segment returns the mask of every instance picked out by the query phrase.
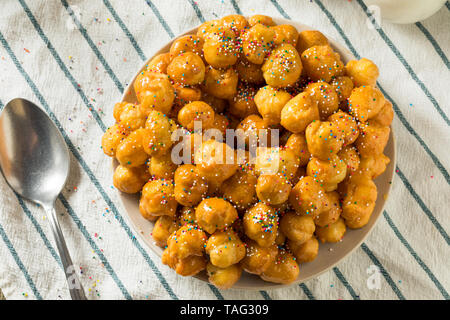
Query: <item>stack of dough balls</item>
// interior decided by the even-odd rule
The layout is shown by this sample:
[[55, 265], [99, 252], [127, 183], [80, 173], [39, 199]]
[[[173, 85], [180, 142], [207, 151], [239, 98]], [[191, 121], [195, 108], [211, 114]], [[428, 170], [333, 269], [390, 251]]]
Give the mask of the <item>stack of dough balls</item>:
[[[239, 279], [243, 271], [260, 276], [263, 280], [287, 285], [298, 278], [301, 264], [313, 261], [317, 256], [320, 243], [342, 241], [347, 229], [363, 228], [370, 219], [377, 197], [377, 188], [373, 180], [384, 172], [390, 159], [382, 153], [388, 141], [393, 114], [392, 106], [376, 86], [379, 69], [370, 59], [352, 60], [345, 65], [321, 32], [310, 30], [299, 32], [292, 25], [276, 25], [270, 17], [259, 15], [246, 18], [237, 14], [203, 23], [195, 34], [182, 36], [174, 41], [169, 52], [155, 56], [133, 82], [138, 103], [120, 102], [114, 106], [115, 124], [107, 130], [102, 139], [103, 152], [119, 162], [113, 176], [114, 187], [125, 193], [140, 193], [139, 209], [143, 217], [155, 223], [152, 233], [155, 243], [164, 248], [162, 262], [183, 276], [193, 276], [205, 270], [212, 284], [223, 289], [232, 287]], [[179, 143], [173, 142], [172, 133], [183, 127], [191, 143], [201, 132], [194, 132], [194, 121], [201, 121], [203, 130], [216, 129], [223, 133], [228, 129], [243, 129], [247, 137], [261, 129], [280, 130], [279, 144], [261, 147], [255, 159], [247, 152], [241, 163], [221, 164], [211, 156], [211, 150], [238, 151], [213, 137], [207, 139], [200, 137], [200, 146], [187, 163], [174, 164], [170, 153]], [[280, 161], [278, 170], [268, 173], [263, 170], [265, 163], [275, 157]]]

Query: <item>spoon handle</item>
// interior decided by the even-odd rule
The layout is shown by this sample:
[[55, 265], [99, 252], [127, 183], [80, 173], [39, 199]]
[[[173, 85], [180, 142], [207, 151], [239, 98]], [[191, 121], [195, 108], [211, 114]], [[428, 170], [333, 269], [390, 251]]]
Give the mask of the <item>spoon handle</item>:
[[46, 207], [45, 209], [50, 221], [51, 227], [61, 260], [65, 273], [67, 281], [69, 288], [70, 294], [73, 300], [87, 300], [82, 286], [76, 273], [68, 250], [61, 230], [55, 210], [53, 206], [50, 207]]

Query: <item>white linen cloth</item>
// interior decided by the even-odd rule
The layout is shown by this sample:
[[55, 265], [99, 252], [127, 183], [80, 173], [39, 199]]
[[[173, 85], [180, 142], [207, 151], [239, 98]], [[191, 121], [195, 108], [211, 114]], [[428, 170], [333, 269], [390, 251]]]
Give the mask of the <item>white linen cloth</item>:
[[[52, 114], [71, 143], [72, 168], [70, 178], [56, 206], [64, 234], [74, 262], [81, 267], [81, 281], [90, 299], [265, 299], [448, 299], [450, 288], [450, 264], [448, 208], [450, 204], [450, 157], [449, 102], [450, 6], [448, 2], [437, 14], [419, 24], [395, 25], [381, 21], [381, 29], [371, 28], [362, 0], [323, 0], [319, 1], [271, 0], [232, 1], [226, 0], [171, 1], [167, 0], [48, 0], [2, 0], [0, 6], [0, 107], [15, 97], [23, 97], [35, 102]], [[100, 139], [105, 128], [113, 124], [112, 107], [121, 97], [123, 89], [146, 58], [172, 37], [199, 24], [201, 19], [209, 20], [238, 12], [248, 15], [259, 14], [291, 18], [316, 28], [350, 48], [356, 56], [371, 58], [380, 68], [379, 84], [394, 103], [396, 112], [393, 124], [398, 152], [397, 169], [385, 213], [363, 245], [335, 268], [299, 286], [267, 291], [217, 290], [198, 280], [179, 276], [167, 267], [135, 236], [113, 186], [109, 160], [100, 149]], [[0, 177], [0, 287], [7, 299], [70, 299], [47, 219], [41, 209], [17, 197]], [[379, 287], [371, 274], [377, 267], [381, 269]]]

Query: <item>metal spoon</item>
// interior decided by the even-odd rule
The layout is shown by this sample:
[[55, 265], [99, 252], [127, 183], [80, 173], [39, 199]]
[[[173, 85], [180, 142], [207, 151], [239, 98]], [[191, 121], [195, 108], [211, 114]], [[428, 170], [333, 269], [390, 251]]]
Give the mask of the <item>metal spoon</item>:
[[63, 236], [54, 207], [55, 201], [65, 184], [68, 176], [70, 163], [69, 152], [64, 140], [57, 128], [44, 111], [33, 103], [24, 99], [17, 98], [10, 101], [0, 114], [0, 168], [7, 182], [12, 189], [23, 197], [41, 205], [45, 210], [49, 219], [65, 273], [72, 299], [77, 300], [82, 300], [86, 299], [83, 289], [76, 273]]

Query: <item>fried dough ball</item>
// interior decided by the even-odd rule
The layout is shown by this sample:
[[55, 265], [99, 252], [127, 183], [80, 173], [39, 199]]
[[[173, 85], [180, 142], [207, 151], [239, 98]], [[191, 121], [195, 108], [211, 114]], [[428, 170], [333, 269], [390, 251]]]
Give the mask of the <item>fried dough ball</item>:
[[300, 77], [303, 68], [299, 54], [293, 45], [286, 43], [278, 46], [273, 50], [262, 66], [263, 76], [267, 84], [277, 88], [291, 86], [297, 82]]
[[313, 121], [319, 119], [319, 115], [318, 100], [314, 99], [309, 92], [302, 92], [287, 102], [283, 108], [281, 112], [281, 125], [285, 128], [291, 132], [296, 133], [304, 132], [307, 126]]
[[205, 41], [203, 47], [203, 51], [204, 57], [208, 64], [209, 64], [215, 68], [226, 68], [231, 66], [236, 63], [238, 58], [238, 54], [237, 49], [235, 44], [236, 38], [235, 34], [232, 30], [222, 27], [224, 26], [215, 26], [203, 37]]
[[235, 208], [228, 202], [220, 198], [209, 198], [202, 200], [196, 209], [195, 214], [198, 225], [211, 235], [217, 230], [221, 230], [229, 226], [238, 218], [238, 214]]
[[174, 90], [169, 80], [167, 75], [155, 72], [144, 71], [138, 75], [134, 83], [134, 89], [143, 114], [148, 115], [152, 109], [168, 114], [170, 111], [175, 98]]
[[347, 167], [347, 176], [351, 175], [357, 171], [359, 167], [360, 163], [360, 158], [358, 153], [354, 145], [350, 145], [343, 147], [340, 152], [339, 150], [338, 156], [341, 160], [345, 162]]
[[336, 113], [328, 117], [328, 121], [335, 123], [338, 131], [340, 131], [343, 137], [344, 142], [344, 146], [350, 145], [358, 138], [359, 134], [359, 129], [355, 118], [344, 112], [340, 110]]
[[212, 107], [215, 113], [221, 113], [226, 109], [228, 108], [228, 104], [227, 100], [218, 98], [205, 92], [206, 91], [201, 91], [201, 99], [197, 99], [205, 102]]
[[393, 106], [391, 102], [385, 99], [385, 103], [378, 113], [373, 117], [371, 119], [371, 123], [376, 123], [381, 126], [390, 126], [393, 120], [394, 114]]
[[[275, 240], [275, 244], [278, 246], [284, 246], [284, 245], [286, 241], [286, 237], [283, 232], [279, 229], [277, 231], [277, 236]], [[288, 202], [283, 203], [285, 204]]]
[[170, 78], [176, 82], [186, 85], [195, 85], [200, 83], [204, 81], [205, 75], [205, 66], [200, 56], [192, 52], [186, 52], [177, 56], [172, 60], [167, 69], [167, 72]]
[[119, 190], [125, 193], [133, 194], [139, 192], [150, 177], [147, 171], [145, 166], [135, 167], [128, 167], [120, 165], [115, 169], [113, 176], [113, 185]]
[[338, 130], [338, 126], [334, 122], [320, 121], [315, 121], [310, 123], [306, 129], [305, 133], [308, 149], [313, 156], [323, 160], [327, 160], [331, 155], [338, 153], [343, 145], [344, 141], [342, 137], [342, 133]]
[[149, 63], [146, 67], [145, 71], [161, 73], [166, 74], [167, 72], [167, 67], [170, 63], [171, 59], [171, 55], [168, 51], [167, 53], [164, 53], [156, 55]]
[[375, 155], [363, 156], [360, 163], [359, 167], [359, 171], [367, 175], [372, 179], [374, 179], [381, 175], [385, 171], [387, 166], [390, 162], [390, 159], [382, 153], [381, 154]]
[[157, 217], [166, 215], [174, 218], [177, 206], [177, 203], [174, 197], [174, 187], [172, 181], [168, 180], [153, 180], [146, 183], [143, 187], [139, 205], [140, 211], [143, 217], [151, 221], [155, 221]]
[[163, 264], [167, 265], [174, 270], [178, 274], [182, 276], [193, 276], [206, 269], [207, 262], [204, 256], [198, 256], [192, 255], [185, 258], [184, 259], [180, 259], [175, 256], [170, 255], [170, 253], [167, 248], [163, 253], [161, 258]]
[[299, 33], [297, 45], [298, 52], [301, 54], [306, 50], [314, 46], [322, 46], [329, 45], [329, 43], [327, 39], [320, 31], [314, 30], [306, 30]]
[[357, 118], [360, 122], [365, 122], [372, 118], [374, 118], [383, 107], [385, 103], [385, 99], [383, 95], [380, 90], [374, 87], [370, 86], [365, 86], [353, 89], [350, 96], [348, 100], [349, 106], [349, 113]]
[[245, 210], [257, 201], [256, 194], [256, 190], [255, 186], [257, 182], [257, 177], [252, 173], [248, 171], [244, 170], [238, 170], [233, 176], [223, 182], [220, 188], [223, 197], [235, 205], [237, 209], [241, 210]]
[[260, 24], [271, 27], [271, 26], [275, 26], [275, 24], [271, 17], [270, 16], [262, 15], [257, 14], [259, 15], [254, 15], [250, 17], [249, 16], [248, 22], [251, 27], [252, 27], [257, 24]]
[[272, 27], [272, 29], [275, 33], [274, 44], [276, 45], [287, 44], [285, 43], [290, 44], [295, 47], [296, 47], [297, 42], [299, 35], [299, 34], [297, 30], [294, 26], [286, 24], [282, 24], [284, 25], [277, 25]]
[[[269, 139], [269, 129], [266, 121], [263, 120], [258, 114], [253, 114], [248, 116], [240, 122], [237, 128], [243, 131], [243, 134], [245, 141], [246, 146], [254, 148], [260, 145], [260, 141], [259, 141], [261, 130], [265, 130], [266, 134], [267, 140]], [[264, 143], [268, 144], [268, 141], [261, 141]]]
[[117, 123], [120, 122], [120, 115], [126, 106], [132, 103], [124, 102], [119, 102], [114, 105], [113, 112], [114, 119], [115, 119]]
[[319, 249], [319, 243], [316, 237], [313, 236], [308, 240], [302, 243], [297, 242], [289, 239], [288, 242], [288, 246], [290, 250], [295, 257], [297, 263], [304, 263], [313, 261], [317, 257]]
[[242, 267], [238, 264], [233, 265], [226, 268], [220, 268], [215, 266], [211, 263], [208, 263], [206, 268], [209, 282], [215, 286], [220, 289], [228, 289], [232, 287], [240, 278], [242, 273]]
[[273, 208], [261, 202], [259, 202], [254, 206], [248, 209], [245, 213], [243, 217], [243, 222], [245, 233], [249, 238], [257, 242], [260, 246], [264, 247], [268, 247], [274, 244], [277, 235], [278, 223], [278, 216]]
[[336, 191], [332, 192], [327, 192], [326, 195], [329, 199], [328, 204], [324, 211], [317, 216], [314, 221], [316, 225], [322, 227], [327, 225], [332, 224], [338, 220], [342, 212], [342, 207], [341, 209], [339, 195]]
[[246, 248], [246, 255], [240, 262], [241, 265], [246, 272], [253, 274], [259, 275], [268, 269], [270, 265], [275, 259], [278, 253], [278, 249], [276, 244], [273, 244], [267, 247], [260, 246], [258, 243], [252, 240], [248, 240]]
[[139, 128], [131, 133], [124, 139], [118, 144], [116, 151], [116, 157], [120, 164], [127, 167], [137, 167], [143, 165], [147, 160], [149, 156], [145, 151], [143, 141], [144, 138], [147, 134], [147, 129]]
[[172, 180], [174, 176], [175, 171], [178, 166], [172, 162], [171, 156], [171, 152], [169, 151], [167, 152], [150, 158], [148, 168], [148, 173], [155, 178], [161, 179]]
[[319, 240], [323, 243], [327, 242], [331, 243], [335, 243], [341, 241], [346, 231], [346, 225], [343, 219], [339, 218], [336, 222], [322, 227], [317, 227], [316, 231], [316, 235]]
[[209, 94], [217, 98], [222, 99], [232, 99], [236, 95], [237, 91], [238, 79], [238, 75], [236, 71], [232, 68], [224, 69], [215, 69], [210, 66], [206, 68], [204, 87], [204, 90]]
[[258, 199], [270, 205], [278, 205], [283, 203], [287, 201], [292, 187], [291, 186], [289, 180], [283, 177], [279, 174], [263, 174], [258, 177], [256, 187], [256, 191]]
[[321, 120], [324, 120], [338, 110], [339, 106], [339, 100], [337, 94], [334, 89], [331, 85], [325, 82], [317, 82], [313, 83], [309, 83], [305, 89], [317, 103], [320, 117]]
[[329, 200], [326, 196], [326, 192], [320, 184], [314, 180], [314, 177], [306, 176], [299, 180], [299, 181], [293, 188], [289, 197], [289, 202], [297, 214], [314, 218], [325, 210], [328, 205]]
[[280, 223], [279, 228], [288, 239], [295, 241], [299, 244], [301, 244], [307, 241], [313, 236], [315, 229], [314, 219], [310, 215], [303, 216], [291, 211], [287, 213], [280, 219]]
[[294, 187], [300, 180], [300, 179], [306, 176], [306, 168], [304, 167], [299, 167], [297, 171], [294, 176], [290, 179], [291, 181], [291, 183]]
[[345, 219], [345, 223], [348, 227], [353, 229], [362, 227], [367, 224], [374, 209], [377, 196], [377, 187], [370, 177], [362, 173], [356, 173], [350, 177], [348, 182], [346, 183], [344, 191], [345, 192], [342, 207], [343, 211], [341, 216]]
[[188, 224], [179, 228], [176, 232], [171, 235], [167, 241], [167, 248], [172, 256], [175, 256], [180, 259], [183, 259], [190, 256], [203, 256], [207, 239], [205, 232], [201, 230], [198, 226]]
[[195, 101], [186, 105], [179, 111], [178, 116], [178, 121], [182, 126], [191, 131], [195, 129], [194, 122], [199, 121], [201, 122], [202, 129], [205, 130], [209, 129], [213, 126], [215, 113], [211, 106], [206, 103], [202, 101]]
[[127, 129], [133, 131], [144, 126], [146, 119], [146, 115], [142, 113], [139, 106], [131, 103], [127, 103], [127, 104], [123, 106], [117, 120], [118, 124]]
[[238, 86], [237, 94], [233, 98], [229, 100], [229, 107], [228, 112], [235, 116], [239, 118], [244, 118], [252, 114], [258, 114], [258, 110], [254, 101], [254, 97], [257, 91], [255, 87], [240, 83]]
[[281, 89], [278, 89], [268, 85], [259, 89], [254, 98], [257, 107], [259, 112], [268, 125], [276, 125], [280, 123], [281, 119], [281, 113], [283, 108], [290, 99], [291, 101], [291, 95], [287, 92]]
[[337, 185], [345, 179], [347, 171], [347, 166], [346, 162], [342, 160], [336, 155], [330, 155], [329, 160], [323, 160], [313, 157], [308, 163], [306, 171], [308, 175], [312, 177], [318, 182], [322, 185], [325, 191], [329, 192], [337, 189]]
[[183, 106], [194, 101], [198, 101], [202, 99], [202, 92], [199, 87], [193, 86], [187, 86], [178, 83], [174, 83], [173, 86], [175, 90], [175, 95], [174, 106], [171, 110], [169, 116], [176, 119], [179, 112]]
[[117, 148], [124, 139], [130, 134], [129, 130], [118, 124], [114, 124], [113, 126], [109, 127], [103, 135], [101, 144], [103, 152], [107, 155], [111, 157], [115, 157]]
[[241, 56], [241, 57], [236, 64], [236, 71], [238, 72], [239, 78], [241, 81], [253, 84], [263, 84], [265, 80], [264, 81], [263, 73], [261, 69], [261, 65], [252, 63], [248, 61], [245, 57], [246, 56]]
[[360, 155], [365, 157], [377, 155], [381, 154], [386, 146], [389, 139], [390, 129], [389, 127], [383, 127], [376, 124], [368, 123], [360, 126], [361, 132], [358, 138], [355, 142], [355, 146], [356, 146]]
[[221, 25], [223, 25], [225, 29], [230, 29], [234, 32], [236, 36], [239, 36], [245, 29], [249, 28], [249, 24], [247, 20], [244, 16], [236, 14], [232, 14], [234, 15], [228, 15], [220, 19]]
[[343, 75], [344, 69], [344, 65], [340, 58], [340, 55], [327, 45], [322, 46], [313, 46], [305, 50], [301, 55], [301, 60], [306, 73], [313, 81], [317, 81], [322, 80], [328, 83], [333, 79], [338, 76]]
[[297, 279], [299, 274], [299, 268], [298, 264], [295, 260], [295, 257], [290, 253], [284, 249], [280, 249], [275, 259], [269, 266], [261, 275], [261, 277], [263, 280], [276, 283], [287, 284], [291, 283]]
[[286, 179], [292, 179], [295, 175], [298, 169], [299, 165], [299, 160], [297, 156], [291, 150], [286, 148], [273, 147], [271, 148], [257, 148], [257, 155], [255, 165], [255, 171], [258, 175], [267, 174], [279, 174]]
[[191, 207], [189, 207], [183, 206], [179, 212], [179, 214], [177, 218], [177, 222], [180, 227], [186, 225], [198, 225], [197, 222], [195, 215], [195, 211], [196, 210]]
[[203, 39], [210, 33], [215, 31], [218, 25], [219, 26], [221, 24], [220, 20], [211, 20], [203, 23], [198, 27], [197, 32], [197, 36]]
[[165, 216], [160, 216], [155, 223], [152, 232], [152, 237], [156, 244], [161, 247], [166, 247], [168, 239], [174, 232], [178, 230], [178, 224], [173, 217]]
[[170, 48], [170, 54], [172, 58], [174, 58], [179, 55], [189, 52], [196, 54], [201, 57], [203, 55], [203, 51], [204, 39], [196, 35], [188, 35], [182, 36], [175, 40], [172, 44]]
[[195, 165], [189, 164], [184, 164], [176, 169], [174, 179], [175, 184], [174, 191], [177, 202], [185, 206], [193, 206], [197, 204], [205, 197], [208, 190], [208, 186], [205, 178], [199, 175], [198, 171]]
[[306, 140], [305, 135], [304, 133], [295, 133], [291, 135], [290, 135], [285, 145], [287, 149], [290, 149], [299, 159], [299, 166], [301, 167], [306, 166], [309, 161], [311, 157], [311, 154], [308, 149]]
[[221, 114], [215, 114], [214, 117], [214, 122], [212, 127], [210, 128], [212, 129], [216, 129], [220, 131], [223, 136], [225, 136], [227, 130], [229, 125], [229, 119], [225, 116]]
[[170, 149], [173, 143], [172, 138], [172, 134], [176, 127], [175, 122], [165, 115], [160, 112], [152, 110], [149, 114], [145, 126], [145, 131], [142, 140], [143, 147], [146, 153], [151, 156], [159, 156], [170, 151]]
[[370, 60], [365, 58], [358, 60], [353, 60], [349, 61], [345, 67], [346, 74], [351, 78], [356, 87], [367, 86], [375, 86], [379, 73], [378, 67]]
[[349, 77], [345, 76], [338, 76], [331, 81], [330, 84], [334, 89], [337, 94], [340, 103], [346, 102], [348, 98], [349, 98], [354, 87], [352, 80]]
[[265, 58], [270, 52], [272, 48], [273, 43], [275, 36], [275, 32], [269, 27], [258, 23], [245, 32], [242, 36], [242, 45], [243, 51], [247, 60], [255, 64], [259, 65], [263, 63]]
[[210, 261], [213, 265], [222, 268], [226, 268], [239, 262], [245, 257], [246, 253], [246, 249], [243, 243], [236, 233], [231, 228], [223, 231], [217, 231], [210, 236], [206, 244], [206, 253], [209, 255]]

